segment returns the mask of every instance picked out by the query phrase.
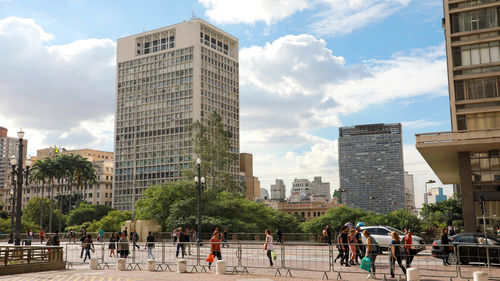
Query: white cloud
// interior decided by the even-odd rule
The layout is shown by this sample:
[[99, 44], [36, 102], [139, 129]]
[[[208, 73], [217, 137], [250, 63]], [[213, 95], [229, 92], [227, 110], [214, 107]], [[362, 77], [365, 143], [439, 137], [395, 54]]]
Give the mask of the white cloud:
[[263, 21], [268, 25], [288, 17], [296, 12], [301, 11], [308, 7], [308, 0], [254, 0], [250, 1], [246, 0], [198, 0], [206, 9], [205, 15], [213, 21], [219, 24], [225, 24], [242, 23], [253, 24], [259, 21]]
[[10, 129], [13, 134], [19, 126], [26, 130], [30, 142], [29, 147], [31, 154], [36, 149], [51, 144], [96, 148], [106, 144], [108, 149], [112, 149], [110, 142], [102, 139], [103, 134], [112, 140], [114, 101], [114, 66], [116, 45], [111, 39], [95, 39], [81, 40], [63, 45], [51, 45], [50, 41], [55, 37], [44, 30], [31, 19], [9, 17], [0, 20], [0, 74], [0, 93], [1, 97], [0, 114], [1, 125]]
[[325, 11], [320, 12], [316, 15], [317, 19], [311, 26], [317, 35], [341, 35], [349, 33], [355, 30], [366, 26], [374, 22], [382, 20], [390, 16], [399, 10], [405, 7], [409, 4], [410, 0], [324, 0], [328, 7]]

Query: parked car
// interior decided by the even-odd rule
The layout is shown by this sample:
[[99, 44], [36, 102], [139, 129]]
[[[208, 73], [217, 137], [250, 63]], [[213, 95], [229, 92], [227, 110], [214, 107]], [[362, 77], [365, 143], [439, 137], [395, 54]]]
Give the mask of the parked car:
[[[456, 264], [456, 257], [455, 252], [459, 249], [458, 255], [460, 264], [479, 263], [486, 263], [488, 260], [488, 253], [490, 263], [500, 263], [500, 258], [499, 254], [500, 246], [500, 240], [493, 235], [487, 234], [486, 240], [483, 233], [460, 233], [450, 237], [449, 252], [448, 261], [452, 264]], [[440, 240], [434, 240], [431, 252], [434, 258], [443, 259], [445, 258], [444, 250]], [[461, 245], [461, 247], [457, 246]]]
[[[373, 238], [377, 241], [382, 251], [387, 251], [389, 244], [392, 239], [391, 234], [395, 230], [403, 240], [405, 234], [401, 231], [392, 227], [388, 226], [365, 226], [360, 228], [363, 230], [368, 230]], [[412, 249], [418, 252], [425, 250], [425, 241], [421, 238], [412, 234]], [[363, 241], [365, 244], [365, 239], [363, 236]]]

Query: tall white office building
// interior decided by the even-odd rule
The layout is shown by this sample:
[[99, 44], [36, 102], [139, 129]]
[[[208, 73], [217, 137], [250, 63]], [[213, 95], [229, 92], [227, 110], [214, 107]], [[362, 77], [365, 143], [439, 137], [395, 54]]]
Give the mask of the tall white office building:
[[[142, 197], [143, 192], [148, 186], [165, 182], [179, 180], [182, 176], [182, 171], [189, 168], [189, 164], [193, 156], [192, 134], [188, 126], [199, 119], [203, 124], [211, 112], [216, 111], [221, 115], [226, 129], [231, 132], [231, 152], [239, 154], [239, 88], [238, 39], [201, 19], [195, 19], [162, 28], [118, 39], [117, 44], [117, 56], [115, 126], [115, 168], [113, 206], [120, 210], [132, 210], [132, 202]], [[239, 161], [235, 161], [229, 171], [237, 181], [239, 175]]]

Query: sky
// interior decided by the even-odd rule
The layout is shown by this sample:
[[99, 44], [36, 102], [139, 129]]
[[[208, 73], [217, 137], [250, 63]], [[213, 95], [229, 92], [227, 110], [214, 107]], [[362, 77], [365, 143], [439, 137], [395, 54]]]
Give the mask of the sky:
[[[276, 178], [283, 179], [289, 191], [294, 178], [311, 178], [318, 176], [331, 183], [331, 192], [339, 187], [338, 162], [338, 131], [340, 126], [377, 123], [402, 123], [405, 170], [414, 175], [417, 208], [422, 202], [425, 182], [432, 179], [438, 182], [428, 187], [443, 186], [415, 148], [415, 133], [451, 131], [449, 107], [444, 34], [441, 24], [443, 13], [442, 0], [258, 0], [126, 1], [118, 0], [96, 1], [70, 0], [0, 0], [0, 125], [9, 129], [9, 135], [14, 136], [20, 127], [29, 141], [29, 154], [36, 155], [36, 150], [55, 145], [69, 149], [86, 148], [113, 151], [113, 128], [115, 95], [116, 39], [169, 25], [199, 17], [239, 38], [240, 51], [240, 150], [254, 155], [254, 175], [259, 177], [262, 188], [269, 188]], [[445, 186], [445, 194], [451, 194], [452, 186]]]

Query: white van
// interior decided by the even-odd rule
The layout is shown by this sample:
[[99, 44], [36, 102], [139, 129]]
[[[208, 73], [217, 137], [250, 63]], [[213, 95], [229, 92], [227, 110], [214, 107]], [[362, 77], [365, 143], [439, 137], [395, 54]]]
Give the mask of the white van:
[[[392, 227], [388, 226], [364, 226], [360, 229], [369, 231], [371, 235], [376, 240], [380, 247], [382, 251], [387, 251], [391, 240], [392, 240], [391, 233], [392, 231], [396, 231], [400, 237], [402, 242], [405, 234], [401, 231]], [[425, 243], [423, 239], [417, 236], [412, 235], [412, 249], [416, 250], [419, 252], [425, 250]], [[363, 243], [366, 243], [366, 238], [362, 235]]]

